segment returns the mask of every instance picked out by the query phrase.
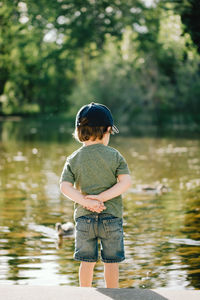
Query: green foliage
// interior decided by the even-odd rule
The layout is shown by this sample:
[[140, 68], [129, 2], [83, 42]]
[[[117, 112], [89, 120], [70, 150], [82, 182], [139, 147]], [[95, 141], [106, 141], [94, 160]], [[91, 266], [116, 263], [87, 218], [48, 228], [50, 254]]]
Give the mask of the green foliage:
[[[0, 70], [0, 102], [1, 104], [0, 111], [4, 113], [18, 113], [23, 112], [26, 107], [30, 108], [36, 105], [41, 112], [48, 112], [52, 111], [56, 113], [68, 108], [67, 98], [71, 91], [75, 77], [75, 71], [74, 66], [83, 50], [95, 55], [102, 46], [107, 33], [120, 37], [124, 26], [124, 22], [130, 22], [132, 1], [128, 1], [125, 5], [118, 1], [74, 1], [62, 0], [64, 1], [44, 0], [39, 2], [31, 0], [18, 1], [0, 1], [1, 30], [0, 61], [1, 61]], [[139, 2], [135, 0], [135, 5]], [[137, 14], [134, 19], [137, 20]], [[95, 51], [91, 51], [92, 47]]]
[[[73, 108], [72, 113], [75, 114], [79, 107], [91, 101], [98, 101], [108, 105], [114, 113], [117, 122], [126, 130], [133, 130], [138, 124], [147, 126], [154, 125], [161, 129], [169, 125], [194, 124], [199, 125], [199, 116], [198, 112], [200, 108], [199, 98], [200, 88], [200, 75], [198, 71], [199, 58], [195, 51], [187, 51], [186, 43], [189, 37], [181, 37], [178, 46], [169, 35], [168, 38], [162, 27], [166, 26], [165, 18], [162, 25], [160, 22], [160, 30], [157, 42], [160, 47], [155, 47], [155, 41], [149, 49], [149, 53], [139, 51], [142, 42], [138, 43], [138, 34], [134, 33], [128, 27], [121, 43], [113, 39], [108, 38], [104, 48], [104, 54], [90, 63], [87, 71], [76, 86], [70, 98]], [[177, 29], [181, 25], [172, 18], [171, 29], [171, 34], [173, 35], [173, 26]], [[187, 60], [185, 57], [185, 52], [187, 55]]]
[[79, 1], [59, 0], [45, 0], [37, 1], [29, 0], [17, 1], [0, 1], [0, 114], [43, 113], [54, 114], [68, 112], [68, 116], [74, 114], [80, 106], [93, 100], [105, 103], [111, 108], [116, 118], [124, 128], [134, 129], [135, 125], [140, 123], [146, 126], [152, 124], [160, 128], [174, 123], [182, 124], [186, 123], [200, 125], [199, 109], [200, 89], [199, 57], [194, 44], [199, 45], [198, 14], [198, 2], [194, 0], [184, 0], [180, 7], [180, 1], [156, 1], [150, 6], [145, 5], [146, 1], [142, 0], [109, 0], [96, 1], [90, 0]]
[[[189, 33], [194, 43], [197, 47], [199, 54], [200, 52], [200, 21], [199, 23], [200, 17], [200, 1], [198, 0], [163, 0], [165, 1], [160, 1], [160, 6], [164, 8], [165, 9], [172, 9], [176, 11], [180, 16], [183, 24], [183, 28], [185, 33]], [[168, 5], [170, 2], [170, 6]]]
[[61, 51], [59, 44], [53, 43], [48, 43], [44, 41], [44, 28], [39, 25], [34, 27], [26, 15], [27, 9], [25, 2], [13, 1], [15, 2], [8, 2], [2, 6], [0, 12], [2, 17], [1, 38], [2, 36], [0, 60], [1, 61], [0, 70], [1, 96], [2, 112], [6, 114], [26, 112], [35, 107], [37, 111], [44, 113], [49, 112], [58, 112], [67, 108], [67, 96], [70, 92], [73, 79], [71, 73], [74, 67], [72, 56], [65, 52]]

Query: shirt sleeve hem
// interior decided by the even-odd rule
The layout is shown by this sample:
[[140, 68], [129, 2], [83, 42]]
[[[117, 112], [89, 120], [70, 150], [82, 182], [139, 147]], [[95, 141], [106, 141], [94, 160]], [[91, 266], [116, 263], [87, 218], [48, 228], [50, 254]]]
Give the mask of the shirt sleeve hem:
[[124, 175], [122, 174], [126, 175], [128, 175], [126, 174], [130, 175], [130, 171], [128, 170], [119, 170], [116, 175], [118, 176], [119, 175]]
[[66, 181], [71, 183], [74, 184], [74, 181], [71, 179], [62, 178], [62, 180], [61, 178], [59, 182], [61, 185], [61, 183]]

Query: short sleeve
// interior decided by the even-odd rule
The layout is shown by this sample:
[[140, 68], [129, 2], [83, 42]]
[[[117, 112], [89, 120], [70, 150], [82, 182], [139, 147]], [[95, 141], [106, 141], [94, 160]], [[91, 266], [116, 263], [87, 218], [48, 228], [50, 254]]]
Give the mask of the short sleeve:
[[71, 169], [69, 161], [67, 160], [64, 166], [60, 179], [60, 183], [64, 181], [67, 181], [73, 184], [74, 184], [75, 180], [74, 175]]
[[130, 174], [128, 166], [125, 159], [124, 158], [119, 152], [118, 154], [118, 166], [116, 170], [116, 176], [123, 174]]

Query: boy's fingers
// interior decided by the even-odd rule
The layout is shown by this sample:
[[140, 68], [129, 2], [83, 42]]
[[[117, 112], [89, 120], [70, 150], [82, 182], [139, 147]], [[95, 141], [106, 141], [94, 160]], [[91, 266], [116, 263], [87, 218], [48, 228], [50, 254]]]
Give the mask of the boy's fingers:
[[98, 196], [96, 195], [89, 195], [85, 196], [86, 199], [95, 200], [99, 201], [98, 200]]
[[[96, 199], [96, 204], [94, 201], [93, 203], [94, 207], [86, 206], [85, 207], [86, 209], [92, 212], [96, 212], [99, 213], [106, 209], [106, 208], [103, 202], [97, 201]], [[89, 196], [88, 198], [92, 196], [94, 195], [89, 195]], [[95, 200], [94, 198], [93, 200]]]

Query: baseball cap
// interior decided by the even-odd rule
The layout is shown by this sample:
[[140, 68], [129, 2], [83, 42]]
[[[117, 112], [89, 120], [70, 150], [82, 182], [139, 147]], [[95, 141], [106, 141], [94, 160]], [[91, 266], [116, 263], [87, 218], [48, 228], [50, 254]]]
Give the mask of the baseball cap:
[[78, 112], [76, 118], [76, 125], [77, 127], [81, 125], [81, 119], [83, 118], [87, 118], [88, 122], [84, 125], [92, 126], [90, 127], [101, 126], [111, 126], [112, 128], [112, 133], [119, 133], [119, 132], [118, 128], [114, 125], [114, 123], [112, 115], [110, 111], [105, 105], [93, 102], [89, 104], [82, 107], [81, 108]]

